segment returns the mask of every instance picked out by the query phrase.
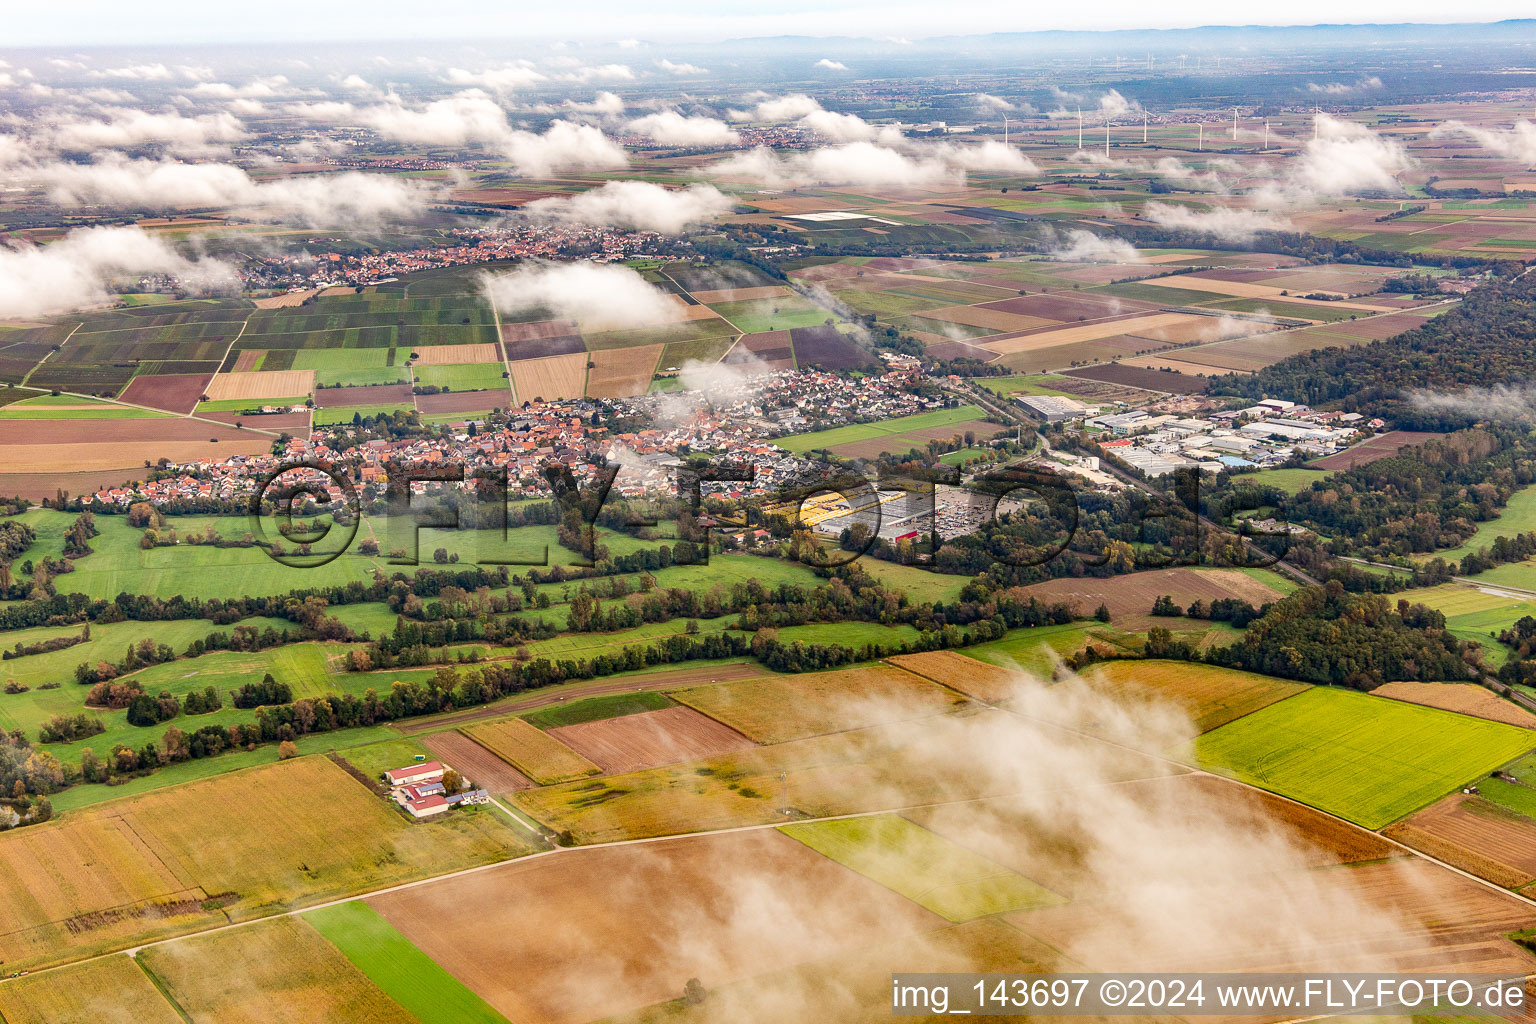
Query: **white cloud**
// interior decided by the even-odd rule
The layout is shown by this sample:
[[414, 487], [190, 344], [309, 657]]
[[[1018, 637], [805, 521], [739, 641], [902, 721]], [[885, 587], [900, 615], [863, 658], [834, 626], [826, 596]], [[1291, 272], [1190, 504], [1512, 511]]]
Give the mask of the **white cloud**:
[[682, 189], [672, 190], [652, 183], [635, 181], [610, 181], [600, 187], [568, 197], [552, 197], [528, 203], [522, 210], [531, 217], [677, 235], [691, 227], [716, 220], [730, 212], [733, 201], [711, 185], [697, 184]]
[[1288, 184], [1291, 189], [1320, 195], [1336, 195], [1365, 190], [1402, 191], [1397, 175], [1415, 166], [1415, 162], [1399, 142], [1378, 135], [1364, 127], [1320, 113], [1316, 117], [1317, 137], [1308, 141], [1296, 163], [1288, 170]]
[[547, 80], [547, 76], [538, 71], [525, 61], [503, 67], [473, 72], [459, 68], [449, 68], [445, 79], [452, 84], [462, 86], [476, 86], [499, 94], [503, 94], [536, 85]]
[[893, 127], [878, 128], [856, 115], [823, 110], [815, 110], [800, 118], [797, 124], [834, 142], [872, 141], [878, 138], [886, 144], [896, 144], [901, 137], [900, 130]]
[[142, 210], [163, 210], [193, 208], [223, 208], [260, 219], [287, 221], [316, 226], [373, 226], [412, 219], [420, 215], [432, 194], [431, 188], [403, 178], [354, 172], [297, 176], [258, 183], [237, 166], [213, 163], [184, 164], [171, 161], [129, 160], [114, 156], [91, 164], [55, 163], [36, 169], [36, 178], [50, 188], [50, 199], [63, 206], [94, 204]]
[[624, 100], [616, 94], [610, 91], [599, 91], [593, 101], [585, 103], [569, 99], [564, 102], [564, 109], [579, 113], [609, 116], [622, 114], [626, 107]]
[[1124, 116], [1134, 110], [1139, 110], [1141, 106], [1133, 100], [1129, 100], [1117, 90], [1111, 89], [1100, 98], [1098, 110], [1102, 117], [1110, 119]]
[[708, 69], [689, 63], [675, 63], [667, 59], [658, 60], [658, 66], [663, 70], [678, 76], [689, 76], [706, 75], [710, 73]]
[[556, 119], [543, 135], [522, 131], [514, 132], [503, 150], [520, 175], [543, 176], [556, 169], [585, 170], [609, 170], [627, 166], [628, 160], [623, 148], [594, 127]]
[[1288, 229], [1290, 225], [1284, 218], [1256, 210], [1219, 207], [1196, 209], [1187, 206], [1152, 202], [1143, 207], [1143, 215], [1152, 222], [1163, 226], [1211, 235], [1227, 241], [1249, 242], [1259, 231]]
[[1376, 76], [1366, 76], [1353, 83], [1341, 83], [1337, 82], [1322, 84], [1309, 82], [1307, 86], [1308, 91], [1315, 94], [1322, 94], [1332, 96], [1348, 96], [1383, 89], [1382, 80]]
[[86, 152], [103, 149], [122, 149], [154, 144], [174, 153], [191, 154], [206, 152], [245, 137], [244, 127], [232, 114], [224, 113], [187, 117], [173, 113], [152, 113], [132, 108], [115, 108], [105, 112], [110, 119], [98, 121], [65, 121], [54, 128], [50, 137], [53, 144], [62, 150], [70, 152]]
[[89, 72], [89, 78], [112, 78], [149, 81], [167, 81], [175, 77], [172, 71], [162, 63], [127, 66]]
[[397, 96], [390, 96], [387, 102], [354, 110], [347, 104], [310, 104], [307, 109], [321, 120], [351, 120], [368, 127], [393, 140], [422, 145], [462, 146], [472, 144], [495, 146], [505, 143], [511, 131], [502, 108], [483, 91], [468, 90], [428, 104], [419, 110], [406, 107]]
[[254, 79], [238, 87], [226, 82], [204, 81], [186, 91], [191, 95], [204, 98], [219, 99], [249, 98], [256, 99], [269, 99], [292, 93], [289, 81], [284, 75], [273, 75]]
[[1430, 134], [1431, 138], [1442, 138], [1460, 135], [1471, 139], [1483, 148], [1498, 155], [1515, 159], [1528, 165], [1536, 164], [1536, 125], [1527, 120], [1517, 121], [1510, 130], [1488, 129], [1453, 120], [1437, 126]]
[[610, 63], [596, 66], [584, 66], [571, 73], [559, 77], [564, 79], [579, 82], [602, 81], [631, 81], [637, 77], [628, 65]]
[[979, 143], [941, 143], [929, 148], [935, 155], [950, 165], [971, 171], [1000, 172], [1033, 175], [1040, 173], [1038, 166], [1017, 148], [998, 141], [989, 140]]
[[1053, 258], [1066, 261], [1104, 263], [1138, 263], [1142, 261], [1135, 247], [1125, 240], [1114, 236], [1105, 237], [1080, 229], [1069, 229], [1063, 238], [1059, 238], [1049, 253]]
[[632, 132], [645, 135], [662, 145], [689, 146], [724, 146], [740, 142], [739, 134], [724, 122], [714, 118], [700, 116], [688, 117], [674, 111], [663, 111], [630, 121], [627, 127]]
[[848, 71], [849, 69], [847, 65], [841, 62], [832, 60], [828, 58], [822, 58], [816, 62], [814, 66], [819, 69], [839, 71]]
[[814, 99], [804, 94], [793, 94], [774, 99], [766, 99], [756, 104], [754, 120], [774, 122], [797, 120], [811, 113], [822, 109], [821, 104]]
[[716, 176], [745, 178], [780, 187], [813, 184], [837, 184], [903, 186], [934, 186], [963, 184], [964, 170], [945, 164], [942, 160], [913, 158], [892, 149], [865, 142], [856, 143], [782, 155], [761, 147], [730, 157], [711, 166], [706, 171]]
[[579, 262], [555, 264], [541, 263], [523, 265], [508, 273], [487, 275], [482, 280], [482, 288], [489, 301], [501, 312], [517, 314], [547, 310], [553, 317], [574, 320], [587, 330], [604, 330], [678, 321], [683, 317], [682, 309], [670, 297], [644, 280], [639, 273], [623, 265]]
[[0, 315], [11, 317], [38, 316], [105, 302], [114, 297], [112, 283], [149, 274], [174, 274], [191, 290], [201, 293], [239, 290], [239, 279], [229, 267], [212, 260], [188, 260], [163, 241], [136, 228], [89, 228], [75, 230], [61, 240], [44, 247], [29, 246], [0, 247]]

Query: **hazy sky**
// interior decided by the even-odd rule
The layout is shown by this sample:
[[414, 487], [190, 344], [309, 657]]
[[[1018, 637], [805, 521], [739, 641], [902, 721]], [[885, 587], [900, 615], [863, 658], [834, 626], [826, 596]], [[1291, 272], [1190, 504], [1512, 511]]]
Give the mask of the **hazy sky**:
[[1441, 0], [1294, 0], [1280, 5], [1234, 4], [1226, 0], [1098, 0], [1069, 4], [1022, 3], [1017, 0], [946, 0], [935, 2], [856, 0], [834, 3], [799, 0], [633, 0], [596, 0], [567, 4], [519, 1], [442, 4], [412, 0], [366, 0], [342, 4], [329, 0], [269, 0], [249, 5], [211, 0], [69, 0], [59, 4], [8, 4], [0, 46], [75, 46], [316, 40], [569, 38], [595, 41], [634, 38], [657, 41], [791, 34], [911, 38], [988, 31], [1186, 27], [1205, 25], [1481, 21], [1530, 16], [1531, 6], [1507, 0], [1475, 0], [1448, 6]]

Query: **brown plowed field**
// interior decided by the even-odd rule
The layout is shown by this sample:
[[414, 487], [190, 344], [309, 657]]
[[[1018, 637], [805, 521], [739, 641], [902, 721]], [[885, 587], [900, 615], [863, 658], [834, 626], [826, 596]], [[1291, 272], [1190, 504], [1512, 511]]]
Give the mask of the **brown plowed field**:
[[[1536, 959], [1505, 937], [1511, 932], [1536, 927], [1536, 908], [1426, 861], [1404, 858], [1321, 870], [1316, 885], [1337, 884], [1356, 900], [1356, 913], [1332, 917], [1327, 923], [1328, 942], [1320, 943], [1311, 935], [1298, 944], [1276, 929], [1265, 944], [1234, 944], [1226, 931], [1216, 928], [1197, 940], [1171, 915], [1167, 922], [1146, 922], [1133, 962], [1125, 962], [1127, 943], [1110, 937], [1119, 909], [1108, 899], [1087, 899], [1067, 906], [1009, 914], [1006, 920], [1033, 936], [1084, 961], [1084, 970], [1274, 971], [1347, 970], [1360, 963], [1404, 965], [1401, 969], [1526, 974], [1536, 968]], [[1222, 901], [1224, 887], [1233, 889], [1232, 898], [1284, 907], [1310, 891], [1309, 879], [1293, 873], [1276, 877], [1214, 877], [1201, 894], [1207, 902]]]
[[1276, 590], [1238, 570], [1175, 568], [1130, 574], [1102, 579], [1087, 578], [1051, 580], [1024, 588], [1025, 592], [1047, 604], [1064, 601], [1076, 603], [1083, 614], [1090, 614], [1101, 602], [1107, 605], [1113, 617], [1148, 614], [1157, 596], [1170, 595], [1182, 608], [1198, 598], [1208, 602], [1222, 598], [1238, 598], [1258, 607], [1266, 602], [1278, 600], [1282, 595]]
[[511, 1020], [576, 1024], [678, 997], [687, 978], [697, 977], [714, 986], [944, 924], [941, 918], [776, 831], [767, 829], [595, 850], [579, 850], [493, 868], [453, 880], [390, 893], [367, 901], [403, 935]]
[[494, 343], [481, 343], [475, 344], [418, 346], [411, 350], [416, 356], [415, 363], [419, 365], [446, 365], [476, 363], [493, 363], [502, 361], [500, 349]]
[[463, 728], [466, 735], [540, 785], [555, 784], [601, 773], [601, 769], [548, 734], [520, 718], [510, 717], [502, 720], [471, 725]]
[[604, 349], [591, 353], [586, 389], [587, 396], [597, 398], [617, 398], [644, 394], [648, 388], [665, 345], [659, 344], [616, 349]]
[[822, 325], [790, 329], [797, 363], [802, 367], [813, 364], [827, 370], [851, 369], [870, 365], [877, 361], [857, 343], [833, 327]]
[[586, 345], [580, 334], [570, 334], [513, 342], [505, 342], [502, 347], [508, 361], [516, 361], [586, 352]]
[[1536, 716], [1479, 685], [1467, 683], [1443, 683], [1391, 682], [1372, 690], [1372, 695], [1399, 700], [1527, 728], [1536, 728]]
[[1152, 370], [1115, 363], [1100, 366], [1081, 368], [1065, 371], [1069, 375], [1148, 390], [1182, 394], [1196, 394], [1204, 392], [1209, 385], [1209, 380], [1179, 373]]
[[1095, 296], [1059, 293], [1040, 293], [983, 304], [983, 308], [1062, 322], [1075, 321], [1081, 319], [1095, 319], [1157, 308], [1158, 304], [1109, 296]]
[[567, 320], [548, 320], [523, 323], [501, 323], [501, 340], [505, 343], [523, 342], [546, 338], [578, 334], [579, 330], [575, 322]]
[[754, 742], [732, 729], [687, 707], [675, 707], [609, 719], [550, 729], [549, 734], [609, 773], [621, 773], [750, 749]]
[[1384, 830], [1383, 834], [1486, 879], [1507, 887], [1518, 887], [1536, 879], [1536, 822], [1477, 796], [1454, 793], [1409, 818]]
[[298, 397], [314, 392], [315, 374], [314, 370], [284, 370], [263, 372], [221, 373], [215, 374], [204, 390], [211, 400], [251, 399], [257, 400]]
[[492, 390], [443, 393], [435, 395], [415, 395], [416, 408], [423, 414], [446, 414], [485, 411], [497, 408], [506, 409], [513, 403], [510, 391], [504, 387]]
[[673, 692], [673, 698], [761, 743], [771, 744], [825, 733], [864, 728], [889, 722], [941, 714], [970, 702], [931, 681], [893, 667], [881, 665], [855, 669], [783, 676], [766, 676]]
[[394, 384], [356, 387], [322, 388], [315, 393], [316, 406], [322, 408], [367, 405], [397, 405], [408, 406], [412, 404], [412, 390], [409, 384]]
[[494, 793], [503, 793], [534, 788], [535, 783], [509, 764], [463, 734], [453, 731], [432, 734], [423, 740], [423, 744], [444, 763], [458, 771], [464, 778]]
[[179, 413], [191, 413], [213, 376], [209, 374], [183, 374], [135, 377], [119, 397], [121, 401]]
[[1020, 331], [1056, 325], [1058, 321], [1036, 316], [1017, 314], [980, 306], [960, 305], [924, 311], [921, 315], [931, 319], [979, 327], [997, 332]]
[[1422, 326], [1427, 322], [1426, 318], [1410, 313], [1398, 313], [1352, 321], [1336, 321], [1328, 323], [1321, 328], [1329, 333], [1368, 340], [1376, 340], [1388, 338]]
[[1391, 431], [1374, 437], [1361, 444], [1334, 455], [1327, 456], [1310, 464], [1314, 467], [1333, 471], [1349, 469], [1392, 456], [1403, 447], [1420, 444], [1445, 435], [1437, 432], [1421, 431]]
[[716, 289], [695, 291], [690, 294], [701, 303], [726, 302], [743, 301], [779, 297], [790, 294], [790, 289], [783, 286], [757, 286], [758, 287]]
[[540, 400], [551, 401], [583, 397], [586, 382], [588, 355], [584, 352], [512, 361], [510, 367], [517, 402]]
[[262, 358], [266, 354], [266, 350], [258, 349], [246, 349], [238, 352], [232, 372], [255, 372]]
[[982, 339], [983, 346], [1001, 354], [1006, 354], [1043, 349], [1123, 335], [1188, 325], [1192, 322], [1203, 318], [1184, 314], [1154, 313], [1147, 316], [1079, 324], [1066, 324], [1056, 329], [997, 339]]

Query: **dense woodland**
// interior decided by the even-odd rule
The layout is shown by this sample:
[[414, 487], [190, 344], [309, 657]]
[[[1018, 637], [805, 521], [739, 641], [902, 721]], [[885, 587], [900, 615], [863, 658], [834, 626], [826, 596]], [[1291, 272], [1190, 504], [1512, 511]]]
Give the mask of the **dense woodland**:
[[1460, 304], [1397, 337], [1348, 348], [1329, 348], [1298, 354], [1245, 376], [1233, 375], [1214, 378], [1211, 391], [1255, 400], [1278, 395], [1313, 406], [1326, 406], [1383, 415], [1403, 429], [1444, 430], [1463, 426], [1487, 413], [1487, 407], [1474, 403], [1463, 411], [1417, 406], [1409, 395], [1415, 391], [1457, 393], [1471, 386], [1524, 385], [1536, 378], [1536, 278], [1527, 275], [1496, 279], [1468, 293]]

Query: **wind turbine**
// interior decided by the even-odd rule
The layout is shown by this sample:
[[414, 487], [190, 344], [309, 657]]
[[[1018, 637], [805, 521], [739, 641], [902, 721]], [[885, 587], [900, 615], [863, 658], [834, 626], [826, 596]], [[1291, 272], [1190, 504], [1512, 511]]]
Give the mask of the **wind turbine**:
[[1082, 110], [1079, 106], [1078, 111], [1079, 128], [1078, 145], [1079, 152], [1083, 149], [1083, 138], [1084, 126]]
[[1008, 128], [1009, 120], [1006, 114], [1003, 115], [1005, 132], [1005, 146], [1008, 146], [1009, 138]]
[[1143, 145], [1147, 144], [1148, 140], [1148, 115], [1146, 110], [1144, 108], [1143, 125]]
[[1313, 130], [1313, 140], [1316, 141], [1318, 137], [1318, 124], [1321, 112], [1320, 107], [1315, 106], [1313, 111], [1314, 115]]
[[1109, 159], [1110, 153], [1110, 123], [1106, 117], [1105, 124], [1105, 157]]
[[1198, 125], [1199, 132], [1197, 146], [1197, 151], [1203, 151], [1203, 122]]
[[1234, 142], [1237, 141], [1238, 135], [1238, 107], [1233, 107], [1233, 115], [1232, 138]]
[[1269, 148], [1269, 122], [1266, 120], [1264, 124], [1264, 132], [1265, 130], [1264, 139], [1263, 150], [1267, 152]]

